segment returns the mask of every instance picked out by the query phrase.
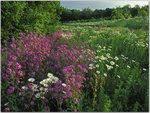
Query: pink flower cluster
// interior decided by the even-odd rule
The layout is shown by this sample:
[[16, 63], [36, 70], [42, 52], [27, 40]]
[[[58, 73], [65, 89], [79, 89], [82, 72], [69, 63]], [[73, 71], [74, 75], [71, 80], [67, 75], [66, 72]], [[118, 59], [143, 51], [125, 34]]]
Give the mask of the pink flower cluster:
[[[77, 98], [79, 97], [77, 96], [81, 91], [84, 86], [84, 82], [86, 79], [86, 75], [88, 71], [88, 64], [94, 61], [93, 56], [95, 53], [94, 51], [88, 50], [81, 46], [73, 47], [68, 46], [70, 45], [65, 44], [61, 44], [61, 31], [59, 31], [50, 36], [45, 36], [39, 35], [35, 33], [31, 33], [28, 35], [26, 35], [22, 33], [20, 35], [20, 40], [15, 40], [13, 37], [11, 42], [6, 47], [2, 47], [2, 57], [6, 57], [6, 59], [2, 61], [2, 80], [6, 82], [7, 83], [7, 87], [2, 87], [3, 91], [7, 90], [5, 94], [13, 94], [13, 92], [20, 93], [20, 87], [18, 86], [26, 86], [27, 84], [27, 80], [32, 77], [40, 81], [41, 80], [45, 78], [45, 75], [50, 72], [59, 77], [60, 79], [56, 84], [54, 87], [49, 87], [49, 91], [53, 93], [52, 97], [57, 97], [59, 96], [64, 100], [70, 97]], [[63, 87], [60, 85], [62, 82], [66, 84], [66, 87]], [[75, 98], [75, 104], [77, 104], [79, 100]], [[58, 93], [64, 91], [66, 92], [60, 95]], [[4, 99], [6, 95], [3, 95]]]

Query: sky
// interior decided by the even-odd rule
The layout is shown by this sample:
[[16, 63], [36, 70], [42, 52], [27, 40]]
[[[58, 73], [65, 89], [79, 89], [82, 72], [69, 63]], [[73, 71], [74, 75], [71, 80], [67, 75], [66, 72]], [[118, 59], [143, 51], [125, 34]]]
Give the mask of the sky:
[[88, 7], [93, 10], [96, 9], [103, 9], [110, 8], [114, 8], [118, 6], [123, 6], [128, 4], [132, 5], [130, 6], [132, 7], [136, 5], [142, 6], [147, 5], [149, 4], [148, 0], [60, 0], [62, 6], [70, 9], [77, 9], [82, 10], [84, 8], [88, 8]]

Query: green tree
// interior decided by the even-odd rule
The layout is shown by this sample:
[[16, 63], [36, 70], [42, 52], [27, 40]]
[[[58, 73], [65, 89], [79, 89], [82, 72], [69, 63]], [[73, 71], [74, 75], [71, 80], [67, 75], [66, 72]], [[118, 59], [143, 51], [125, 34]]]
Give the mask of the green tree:
[[1, 4], [2, 5], [1, 12], [2, 20], [1, 18], [2, 24], [2, 40], [6, 40], [8, 41], [13, 36], [17, 37], [18, 33], [21, 32], [35, 32], [43, 34], [50, 34], [54, 31], [56, 30], [56, 25], [59, 24], [60, 17], [61, 11], [60, 2], [58, 1], [18, 1], [2, 1]]
[[139, 9], [141, 10], [138, 10], [138, 16], [143, 17], [148, 16], [148, 6], [144, 6]]
[[131, 6], [130, 5], [126, 5], [122, 7], [122, 12], [125, 18], [127, 19], [133, 17], [131, 15], [130, 8], [131, 10]]
[[84, 8], [81, 13], [82, 13], [81, 18], [84, 19], [88, 19], [92, 18], [92, 15], [93, 11], [92, 10], [88, 8]]
[[112, 19], [124, 19], [124, 17], [123, 12], [121, 7], [116, 7], [118, 8], [114, 8], [112, 12]]

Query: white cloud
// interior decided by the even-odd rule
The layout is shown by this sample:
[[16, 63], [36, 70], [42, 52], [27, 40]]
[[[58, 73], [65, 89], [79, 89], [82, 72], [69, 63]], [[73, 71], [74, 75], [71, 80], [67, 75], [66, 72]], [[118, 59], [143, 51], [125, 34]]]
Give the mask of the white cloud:
[[130, 4], [131, 6], [132, 7], [136, 5], [142, 6], [147, 5], [148, 5], [148, 0], [68, 0], [70, 1], [66, 0], [61, 0], [61, 4], [65, 7], [72, 9], [81, 9], [89, 7], [89, 8], [94, 9], [102, 9], [111, 8], [119, 6], [121, 6], [121, 7], [125, 5]]

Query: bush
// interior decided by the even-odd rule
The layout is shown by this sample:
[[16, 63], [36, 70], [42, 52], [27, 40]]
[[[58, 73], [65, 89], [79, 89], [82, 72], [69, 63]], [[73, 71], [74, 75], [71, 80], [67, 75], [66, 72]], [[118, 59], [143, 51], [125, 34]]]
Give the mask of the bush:
[[65, 44], [61, 44], [61, 36], [62, 32], [58, 31], [53, 34], [54, 35], [48, 36], [44, 36], [33, 33], [26, 35], [22, 33], [20, 35], [20, 40], [16, 40], [13, 38], [11, 43], [5, 47], [2, 48], [2, 83], [3, 81], [2, 88], [2, 111], [60, 111], [67, 110], [66, 108], [70, 108], [69, 110], [72, 111], [79, 108], [76, 105], [81, 101], [80, 94], [84, 86], [83, 82], [86, 80], [86, 76], [85, 76], [88, 71], [88, 64], [93, 61], [92, 57], [94, 53], [88, 50], [81, 46], [70, 47]]
[[35, 32], [43, 34], [50, 34], [56, 30], [56, 26], [59, 22], [60, 17], [58, 16], [61, 14], [61, 10], [60, 3], [57, 1], [40, 2], [39, 0], [38, 2], [32, 1], [29, 2], [25, 1], [2, 1], [2, 9], [1, 7], [2, 15], [2, 40], [6, 40], [8, 41], [13, 36], [17, 38], [19, 32]]

